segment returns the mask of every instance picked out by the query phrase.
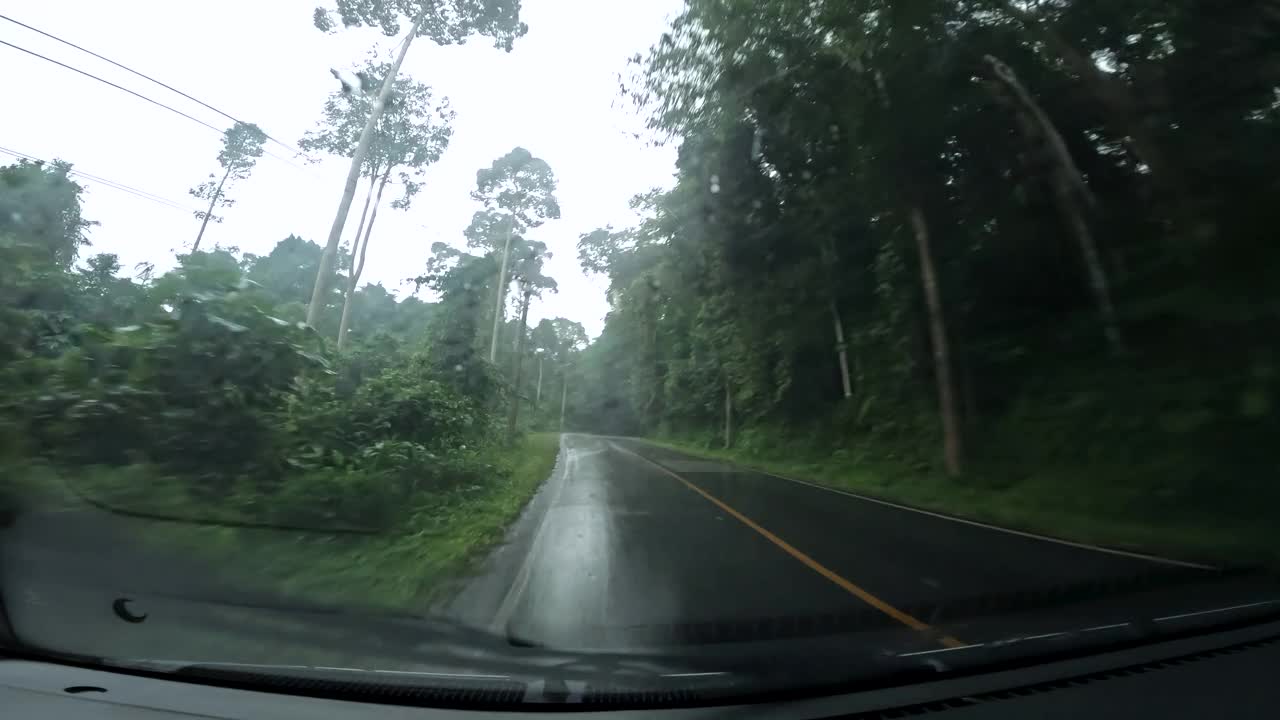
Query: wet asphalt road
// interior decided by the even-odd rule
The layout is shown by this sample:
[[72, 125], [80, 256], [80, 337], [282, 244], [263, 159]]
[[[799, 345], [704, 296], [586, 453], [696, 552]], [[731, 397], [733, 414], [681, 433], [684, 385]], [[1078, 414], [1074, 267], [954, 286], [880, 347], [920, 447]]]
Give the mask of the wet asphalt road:
[[[566, 434], [555, 470], [496, 553], [446, 610], [454, 616], [521, 642], [559, 648], [610, 649], [782, 638], [843, 632], [896, 652], [989, 641], [1009, 635], [1131, 618], [1133, 592], [1154, 590], [1205, 570], [1186, 564], [1080, 547], [934, 516], [689, 456], [632, 439]], [[1104, 599], [1122, 592], [1126, 600], [1108, 605]], [[1154, 592], [1149, 597], [1169, 598], [1173, 593]], [[1193, 593], [1183, 601], [1196, 607]]]

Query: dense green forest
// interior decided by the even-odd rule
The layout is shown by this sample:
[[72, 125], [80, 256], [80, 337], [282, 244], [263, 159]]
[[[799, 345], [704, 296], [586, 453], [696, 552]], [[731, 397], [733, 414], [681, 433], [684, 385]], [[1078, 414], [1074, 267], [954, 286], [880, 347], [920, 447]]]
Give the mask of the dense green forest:
[[574, 425], [612, 433], [647, 434], [886, 495], [1105, 540], [1201, 545], [1274, 541], [1269, 509], [1277, 497], [1277, 312], [1275, 228], [1280, 224], [1280, 4], [1269, 1], [883, 0], [692, 0], [645, 56], [636, 56], [622, 87], [657, 133], [680, 149], [676, 185], [635, 197], [638, 225], [583, 234], [578, 245], [583, 268], [608, 277], [611, 308], [604, 331], [582, 360], [583, 383], [594, 391]]

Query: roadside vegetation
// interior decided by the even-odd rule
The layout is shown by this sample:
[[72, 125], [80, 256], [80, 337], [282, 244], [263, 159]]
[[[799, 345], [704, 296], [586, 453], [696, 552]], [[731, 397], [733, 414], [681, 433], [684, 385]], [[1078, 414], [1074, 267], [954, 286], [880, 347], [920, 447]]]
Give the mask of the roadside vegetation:
[[261, 584], [261, 578], [272, 578], [271, 589], [315, 603], [360, 607], [375, 607], [422, 612], [454, 590], [501, 539], [542, 482], [550, 476], [558, 454], [559, 436], [551, 432], [528, 434], [514, 447], [490, 452], [485, 476], [421, 498], [394, 524], [375, 534], [285, 533], [270, 530], [229, 528], [215, 525], [169, 525], [152, 536], [152, 540], [177, 544], [214, 561], [234, 586]]
[[[292, 236], [261, 257], [220, 249], [183, 254], [172, 271], [124, 277], [112, 254], [78, 258], [89, 223], [79, 217], [79, 190], [64, 165], [20, 164], [0, 169], [0, 179], [20, 202], [0, 209], [0, 354], [0, 491], [7, 515], [46, 508], [85, 508], [137, 519], [151, 542], [182, 544], [228, 568], [280, 588], [338, 597], [349, 589], [371, 602], [418, 601], [459, 573], [494, 541], [548, 474], [557, 454], [557, 435], [508, 435], [506, 406], [515, 389], [485, 357], [484, 307], [458, 298], [446, 267], [435, 268], [440, 301], [397, 300], [378, 284], [357, 291], [350, 347], [339, 353], [331, 339], [348, 299], [335, 290], [320, 330], [301, 321], [322, 248]], [[44, 214], [30, 211], [43, 198], [58, 199]]]
[[[559, 317], [527, 326], [530, 303], [557, 285], [542, 269], [549, 252], [524, 232], [560, 215], [550, 165], [517, 146], [477, 174], [475, 222], [456, 243], [417, 248], [419, 267], [406, 270], [402, 288], [359, 283], [385, 191], [392, 210], [409, 211], [427, 169], [448, 150], [455, 115], [445, 99], [374, 52], [352, 68], [359, 85], [336, 86], [300, 147], [351, 161], [354, 180], [364, 191], [361, 216], [348, 243], [341, 243], [343, 222], [325, 246], [291, 234], [262, 255], [242, 251], [217, 228], [270, 138], [253, 124], [238, 122], [225, 133], [216, 173], [190, 192], [202, 202], [188, 248], [126, 269], [114, 253], [88, 254], [94, 222], [82, 215], [83, 189], [70, 162], [23, 159], [0, 169], [0, 521], [9, 524], [21, 513], [53, 509], [111, 513], [151, 541], [207, 558], [243, 585], [308, 593], [308, 598], [408, 606], [418, 610], [484, 554], [551, 471], [559, 436], [530, 430], [558, 430], [559, 410], [568, 368], [587, 341], [582, 325]], [[506, 46], [525, 29], [504, 1], [477, 13], [428, 21], [425, 12], [410, 18], [413, 34], [455, 43], [476, 31]], [[400, 4], [383, 2], [385, 12], [341, 13], [345, 25], [374, 24], [395, 35]], [[320, 12], [315, 22], [324, 31], [336, 30]]]
[[1235, 559], [1276, 558], [1280, 535], [1270, 511], [1280, 499], [1278, 327], [1276, 166], [1280, 163], [1280, 55], [1270, 39], [1280, 30], [1274, 3], [923, 1], [844, 0], [840, 2], [691, 0], [649, 52], [636, 57], [625, 87], [652, 130], [679, 148], [676, 184], [635, 197], [636, 224], [584, 233], [578, 244], [582, 267], [609, 280], [611, 309], [602, 335], [585, 353], [572, 427], [661, 438], [816, 480], [929, 507], [1085, 540]]

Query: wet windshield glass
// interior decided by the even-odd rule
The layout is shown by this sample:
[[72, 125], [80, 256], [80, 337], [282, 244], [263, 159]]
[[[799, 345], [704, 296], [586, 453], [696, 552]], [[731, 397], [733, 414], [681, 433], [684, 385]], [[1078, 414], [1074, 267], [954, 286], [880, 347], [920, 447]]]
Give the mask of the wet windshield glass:
[[[0, 18], [6, 101], [0, 124], [0, 594], [9, 646], [174, 668], [247, 664], [386, 670], [507, 677], [604, 673], [658, 685], [695, 677], [728, 691], [887, 676], [935, 652], [1100, 628], [1070, 641], [1175, 628], [1202, 612], [1271, 606], [1270, 582], [1241, 570], [1275, 565], [1280, 382], [1276, 227], [1280, 226], [1280, 17], [1273, 3], [1041, 0], [337, 0], [335, 4], [225, 2], [194, 17], [173, 3], [68, 1], [10, 8]], [[1042, 649], [1030, 639], [1017, 649], [1030, 662]]]

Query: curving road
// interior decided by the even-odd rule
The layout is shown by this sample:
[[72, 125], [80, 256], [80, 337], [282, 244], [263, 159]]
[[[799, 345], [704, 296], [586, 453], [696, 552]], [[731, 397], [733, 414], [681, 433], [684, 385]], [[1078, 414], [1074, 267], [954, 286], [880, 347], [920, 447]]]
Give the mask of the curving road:
[[[1156, 613], [1173, 594], [1159, 591], [1208, 570], [1194, 564], [1066, 543], [921, 512], [687, 455], [632, 439], [566, 434], [555, 470], [503, 544], [446, 610], [466, 622], [507, 634], [512, 642], [578, 649], [620, 649], [851, 633], [861, 641], [898, 652], [952, 647], [970, 643], [1131, 618], [1136, 596]], [[1180, 595], [1177, 607], [1195, 607], [1195, 593]]]

